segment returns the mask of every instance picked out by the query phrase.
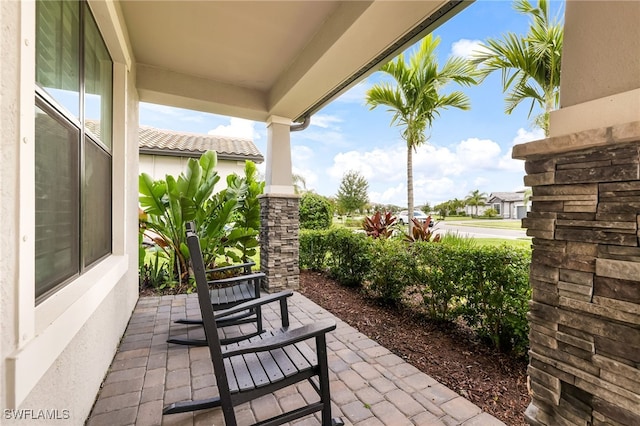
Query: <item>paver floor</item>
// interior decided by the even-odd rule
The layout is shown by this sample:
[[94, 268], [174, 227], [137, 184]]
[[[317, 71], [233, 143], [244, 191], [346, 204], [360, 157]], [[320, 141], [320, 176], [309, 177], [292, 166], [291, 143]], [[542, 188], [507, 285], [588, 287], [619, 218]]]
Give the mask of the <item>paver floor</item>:
[[[190, 347], [165, 343], [169, 337], [203, 337], [202, 327], [174, 324], [178, 318], [200, 318], [196, 295], [178, 295], [158, 297], [144, 297], [139, 300], [88, 421], [87, 426], [150, 425], [224, 425], [220, 409], [162, 416], [162, 406], [178, 401], [208, 398], [218, 395], [208, 347]], [[437, 425], [491, 426], [504, 424], [391, 352], [300, 294], [296, 292], [289, 300], [291, 327], [324, 319], [335, 319], [337, 329], [327, 336], [333, 415], [342, 417], [346, 425], [368, 426]], [[308, 382], [290, 387], [237, 407], [236, 414], [240, 425], [248, 425], [304, 404], [304, 400], [318, 398]], [[277, 303], [264, 307], [265, 326], [279, 327], [279, 307]], [[302, 426], [320, 425], [317, 415], [310, 415], [291, 424]], [[240, 333], [254, 329], [251, 324], [224, 329], [228, 333]]]

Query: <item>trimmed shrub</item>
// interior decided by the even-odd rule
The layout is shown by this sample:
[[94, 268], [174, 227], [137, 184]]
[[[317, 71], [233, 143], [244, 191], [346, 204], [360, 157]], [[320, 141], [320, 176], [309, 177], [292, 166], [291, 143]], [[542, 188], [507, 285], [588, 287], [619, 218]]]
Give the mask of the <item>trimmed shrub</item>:
[[299, 205], [300, 227], [302, 229], [327, 229], [331, 226], [333, 214], [331, 203], [324, 197], [320, 195], [308, 192], [301, 196]]
[[370, 256], [369, 245], [371, 239], [360, 233], [355, 233], [348, 229], [344, 228], [332, 228], [327, 235], [327, 240], [329, 255], [326, 262], [328, 267], [330, 276], [339, 282], [344, 285], [356, 287], [362, 285], [370, 266]]
[[484, 247], [480, 249], [464, 250], [468, 270], [462, 283], [462, 295], [466, 301], [461, 308], [461, 316], [480, 336], [490, 339], [494, 345], [502, 351], [524, 353], [528, 344], [528, 336], [529, 328], [526, 316], [531, 293], [529, 282], [529, 268], [531, 260], [530, 250], [514, 248], [504, 245], [499, 247]]
[[370, 290], [379, 298], [386, 303], [391, 304], [397, 303], [401, 301], [403, 295], [408, 287], [413, 284], [416, 264], [413, 257], [409, 251], [406, 243], [398, 239], [374, 239], [371, 244], [371, 265], [368, 277]]
[[325, 269], [329, 246], [328, 243], [328, 230], [300, 230], [299, 237], [299, 263], [301, 268], [306, 269], [310, 269], [316, 271], [320, 271]]

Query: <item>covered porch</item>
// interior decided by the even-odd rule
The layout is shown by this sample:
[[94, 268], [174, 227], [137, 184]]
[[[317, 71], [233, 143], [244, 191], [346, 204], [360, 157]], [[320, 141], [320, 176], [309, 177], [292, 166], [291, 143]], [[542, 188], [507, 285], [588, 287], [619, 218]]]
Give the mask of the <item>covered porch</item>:
[[[135, 309], [88, 420], [87, 426], [150, 425], [207, 425], [224, 423], [221, 409], [214, 409], [162, 416], [163, 406], [180, 401], [215, 397], [217, 393], [208, 347], [189, 347], [165, 343], [168, 338], [187, 334], [191, 337], [203, 337], [203, 328], [172, 323], [176, 318], [200, 318], [197, 296], [185, 295], [140, 298]], [[346, 425], [432, 425], [496, 426], [505, 424], [454, 392], [297, 292], [289, 300], [289, 311], [292, 327], [325, 319], [335, 319], [338, 328], [327, 336], [333, 415], [342, 417]], [[304, 382], [242, 405], [235, 411], [240, 424], [252, 424], [317, 399], [316, 394], [308, 383]], [[265, 306], [264, 319], [273, 328], [280, 326], [278, 304]], [[292, 424], [300, 425], [320, 425], [319, 419], [311, 415]], [[232, 326], [224, 330], [229, 336], [241, 332], [240, 326], [251, 332], [253, 325]]]

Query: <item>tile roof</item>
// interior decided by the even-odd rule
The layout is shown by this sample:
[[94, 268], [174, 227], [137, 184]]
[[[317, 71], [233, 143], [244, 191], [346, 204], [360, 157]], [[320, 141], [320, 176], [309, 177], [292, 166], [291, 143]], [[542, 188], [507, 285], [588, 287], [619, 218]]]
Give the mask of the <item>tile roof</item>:
[[522, 201], [524, 200], [524, 192], [493, 192], [490, 196], [490, 201], [497, 199], [507, 202], [511, 202]]
[[213, 135], [194, 134], [154, 128], [147, 126], [139, 126], [139, 147], [140, 153], [147, 154], [186, 156], [198, 156], [208, 150], [216, 150], [219, 159], [250, 160], [259, 163], [264, 162], [264, 158], [251, 139]]

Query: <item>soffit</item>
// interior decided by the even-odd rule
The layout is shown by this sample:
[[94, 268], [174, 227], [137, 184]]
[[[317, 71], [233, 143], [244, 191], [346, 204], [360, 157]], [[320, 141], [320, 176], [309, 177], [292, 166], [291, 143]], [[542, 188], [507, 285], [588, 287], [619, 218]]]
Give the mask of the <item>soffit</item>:
[[294, 119], [315, 110], [363, 78], [384, 60], [388, 59], [453, 15], [468, 3], [442, 0], [404, 1], [142, 1], [122, 0], [120, 5], [137, 69], [137, 84], [140, 100], [264, 121], [272, 114]]

